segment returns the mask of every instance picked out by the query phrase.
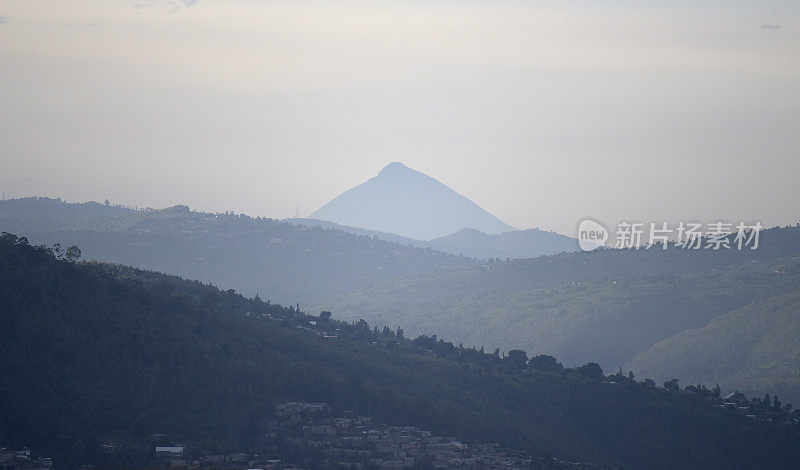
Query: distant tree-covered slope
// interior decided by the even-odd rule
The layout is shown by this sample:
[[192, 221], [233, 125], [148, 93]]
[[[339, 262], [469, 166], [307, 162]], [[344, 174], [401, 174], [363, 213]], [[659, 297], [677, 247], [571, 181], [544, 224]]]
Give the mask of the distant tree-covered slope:
[[648, 249], [607, 249], [589, 252], [564, 253], [536, 258], [505, 261], [491, 261], [458, 269], [421, 275], [388, 282], [344, 296], [333, 303], [355, 314], [367, 310], [377, 311], [390, 304], [394, 309], [406, 311], [427, 304], [435, 310], [438, 303], [487, 293], [524, 291], [576, 282], [607, 279], [612, 280], [646, 276], [697, 273], [746, 264], [757, 266], [761, 263], [767, 263], [779, 257], [800, 253], [800, 226], [762, 230], [759, 249], [755, 250], [683, 250], [672, 245], [666, 250], [656, 247]]
[[473, 260], [432, 250], [403, 245], [331, 229], [300, 226], [284, 222], [235, 214], [213, 214], [190, 211], [185, 205], [162, 210], [134, 210], [94, 203], [70, 204], [50, 199], [31, 198], [0, 202], [0, 230], [26, 235], [33, 243], [80, 245], [85, 259], [121, 263], [201, 280], [287, 304], [307, 303], [401, 276], [420, 274], [473, 264]]
[[586, 281], [517, 292], [494, 292], [437, 301], [425, 298], [415, 302], [414, 298], [396, 305], [376, 293], [392, 299], [404, 289], [400, 281], [346, 296], [347, 303], [331, 303], [330, 308], [342, 319], [364, 318], [378, 325], [399, 326], [413, 335], [438, 333], [455, 342], [505, 350], [520, 348], [536, 353], [555, 354], [570, 366], [593, 360], [599, 362], [604, 368], [615, 369], [659, 341], [684, 331], [703, 326], [716, 317], [760, 299], [800, 290], [800, 267], [795, 261], [788, 274], [773, 273], [774, 268], [785, 268], [790, 259], [762, 266], [757, 270], [753, 267], [685, 275], [665, 275]]
[[361, 236], [365, 236], [372, 237], [404, 245], [409, 245], [421, 248], [430, 248], [431, 243], [397, 235], [392, 233], [347, 226], [324, 220], [305, 218], [292, 218], [288, 219], [283, 219], [287, 222], [297, 225], [301, 225], [309, 227], [318, 227], [337, 230], [350, 233]]
[[28, 446], [55, 456], [57, 465], [66, 468], [96, 461], [104, 435], [122, 443], [117, 467], [140, 467], [152, 454], [146, 436], [161, 432], [182, 440], [193, 453], [245, 450], [268, 456], [261, 437], [273, 402], [280, 400], [324, 401], [339, 409], [349, 409], [394, 423], [425, 427], [466, 440], [475, 439], [629, 468], [790, 468], [800, 461], [800, 434], [795, 426], [746, 417], [698, 394], [658, 389], [651, 384], [623, 380], [605, 381], [599, 368], [591, 365], [577, 369], [545, 367], [518, 351], [505, 357], [457, 347], [432, 338], [404, 339], [399, 331], [374, 331], [365, 323], [348, 324], [317, 317], [194, 282], [119, 266], [58, 261], [51, 253], [7, 234], [0, 238], [0, 427], [5, 443]]
[[729, 390], [738, 390], [752, 394], [777, 393], [795, 403], [800, 402], [800, 289], [795, 289], [792, 293], [773, 297], [751, 303], [745, 307], [717, 317], [704, 326], [687, 330], [656, 343], [645, 351], [638, 354], [624, 367], [657, 380], [680, 377], [688, 383], [705, 382], [721, 383]]
[[465, 228], [453, 234], [428, 241], [415, 240], [390, 233], [351, 227], [316, 219], [294, 218], [286, 221], [296, 224], [312, 227], [319, 226], [325, 228], [331, 228], [359, 235], [365, 235], [401, 244], [425, 248], [432, 248], [442, 252], [484, 260], [493, 259], [523, 259], [566, 252], [572, 252], [578, 249], [577, 241], [564, 235], [535, 229], [515, 230], [498, 234], [487, 234], [478, 230]]
[[[759, 249], [743, 251], [682, 251], [671, 246], [668, 250], [606, 250], [596, 253], [576, 253], [519, 261], [489, 263], [482, 266], [392, 281], [344, 295], [325, 303], [339, 319], [363, 318], [378, 325], [400, 326], [411, 334], [436, 333], [447, 339], [467, 345], [506, 350], [521, 348], [537, 353], [555, 354], [568, 364], [575, 365], [591, 360], [598, 361], [603, 367], [616, 369], [657, 343], [685, 331], [701, 328], [717, 317], [744, 307], [749, 303], [800, 290], [799, 254], [798, 227], [765, 230]], [[760, 367], [756, 381], [765, 387], [781, 382], [779, 369], [772, 378], [767, 367]], [[797, 357], [785, 351], [775, 351], [772, 361], [797, 361]], [[741, 361], [739, 373], [747, 375], [755, 372], [753, 363]], [[800, 397], [800, 387], [783, 388], [782, 393]], [[651, 373], [659, 354], [654, 354], [643, 372]], [[716, 382], [720, 374], [700, 378], [705, 382]], [[687, 357], [683, 366], [692, 368], [691, 361]], [[758, 320], [753, 319], [752, 327], [761, 328]], [[691, 372], [692, 381], [701, 376]]]
[[68, 203], [59, 199], [40, 197], [26, 197], [28, 198], [13, 199], [0, 201], [0, 218], [53, 218], [57, 219], [83, 217], [118, 215], [126, 215], [131, 213], [133, 209], [106, 203], [91, 202], [79, 203]]
[[508, 231], [500, 234], [487, 234], [474, 229], [463, 229], [451, 235], [431, 240], [430, 247], [444, 252], [482, 259], [496, 258], [503, 259], [523, 259], [574, 251], [578, 250], [578, 244], [576, 239], [552, 232], [535, 229]]

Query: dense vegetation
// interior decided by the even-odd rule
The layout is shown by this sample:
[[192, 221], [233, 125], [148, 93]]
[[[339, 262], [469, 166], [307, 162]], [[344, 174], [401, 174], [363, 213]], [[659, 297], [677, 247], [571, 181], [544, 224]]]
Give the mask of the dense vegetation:
[[[437, 333], [455, 342], [505, 350], [520, 348], [537, 353], [555, 354], [570, 366], [596, 360], [606, 369], [616, 369], [664, 339], [703, 327], [716, 318], [762, 300], [800, 290], [800, 227], [790, 227], [763, 231], [758, 250], [686, 251], [671, 247], [667, 250], [605, 250], [600, 252], [565, 254], [528, 260], [488, 263], [482, 266], [388, 281], [377, 286], [347, 294], [323, 304], [344, 320], [363, 318], [378, 325], [400, 326], [412, 335]], [[627, 365], [638, 374], [661, 380], [676, 376], [722, 385], [727, 390], [741, 388], [761, 393], [778, 391], [800, 400], [800, 378], [788, 379], [788, 371], [800, 367], [800, 347], [790, 340], [781, 348], [764, 349], [758, 361], [726, 361], [726, 367], [737, 367], [736, 372], [715, 372], [713, 360], [701, 367], [691, 353], [678, 353], [685, 346], [671, 340], [648, 358]], [[707, 334], [701, 343], [705, 351], [724, 351], [732, 357], [740, 357], [735, 342]], [[764, 324], [763, 314], [743, 317], [747, 331], [774, 331], [776, 324]], [[784, 328], [791, 328], [797, 318], [783, 311]], [[666, 354], [675, 360], [667, 366], [658, 362]], [[765, 364], [782, 364], [773, 370]], [[663, 347], [676, 348], [668, 355]]]
[[529, 359], [523, 351], [488, 354], [425, 336], [410, 341], [399, 331], [371, 329], [365, 322], [343, 323], [332, 320], [325, 312], [316, 317], [200, 283], [125, 267], [56, 259], [54, 251], [30, 245], [24, 240], [7, 234], [0, 237], [0, 432], [7, 444], [26, 445], [53, 455], [63, 467], [96, 461], [99, 443], [108, 435], [123, 443], [127, 467], [145, 461], [150, 453], [146, 436], [162, 432], [185, 440], [194, 451], [259, 450], [264, 417], [271, 413], [270, 403], [281, 400], [323, 401], [391, 422], [412, 424], [466, 439], [476, 438], [526, 449], [634, 468], [787, 468], [800, 460], [800, 436], [795, 426], [746, 418], [737, 412], [714, 405], [704, 394], [658, 389], [652, 383], [618, 379], [607, 381], [596, 363], [566, 370], [548, 356]]
[[239, 214], [212, 214], [190, 211], [185, 205], [162, 210], [135, 210], [95, 203], [67, 204], [54, 199], [29, 198], [0, 202], [0, 230], [26, 236], [34, 244], [63, 244], [80, 246], [86, 259], [127, 264], [195, 279], [286, 304], [307, 303], [393, 278], [474, 264], [473, 260], [428, 249], [392, 243], [373, 237], [317, 227], [307, 227], [270, 219], [254, 218]]
[[800, 399], [800, 320], [800, 289], [789, 294], [780, 295], [751, 303], [745, 307], [714, 318], [707, 325], [685, 331], [661, 341], [636, 356], [624, 367], [646, 372], [654, 378], [681, 377], [690, 382], [707, 381], [727, 384], [729, 389], [736, 389], [751, 394], [762, 394], [768, 390], [796, 403]]
[[391, 301], [402, 289], [398, 280], [382, 286], [383, 292], [396, 293], [383, 299], [366, 297], [379, 289], [347, 296], [348, 304], [331, 306], [338, 316], [345, 319], [364, 318], [376, 324], [402, 327], [412, 335], [445, 332], [448, 339], [466, 344], [506, 350], [520, 348], [537, 353], [555, 354], [570, 365], [595, 360], [608, 369], [615, 368], [658, 341], [687, 330], [703, 326], [718, 316], [742, 307], [755, 300], [800, 289], [800, 264], [788, 272], [780, 273], [758, 271], [746, 272], [732, 269], [710, 273], [639, 277], [631, 279], [589, 281], [511, 293], [500, 292], [488, 293], [435, 303], [409, 301], [395, 306]]

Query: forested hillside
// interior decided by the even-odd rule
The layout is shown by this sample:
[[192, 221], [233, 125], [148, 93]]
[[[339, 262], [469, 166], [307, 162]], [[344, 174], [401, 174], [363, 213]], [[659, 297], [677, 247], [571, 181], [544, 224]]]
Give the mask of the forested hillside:
[[318, 227], [338, 230], [361, 236], [366, 236], [396, 243], [403, 245], [409, 245], [421, 248], [430, 248], [430, 243], [390, 233], [341, 225], [333, 222], [323, 220], [307, 218], [290, 218], [283, 220], [296, 225], [301, 225], [309, 227]]
[[271, 403], [281, 400], [324, 401], [339, 409], [349, 409], [394, 423], [419, 425], [466, 440], [475, 439], [629, 468], [787, 468], [800, 460], [800, 435], [795, 425], [745, 417], [736, 411], [718, 407], [708, 393], [669, 391], [620, 376], [606, 381], [597, 365], [565, 370], [546, 357], [529, 361], [521, 350], [507, 356], [487, 354], [424, 337], [409, 341], [398, 331], [372, 329], [364, 322], [349, 324], [244, 297], [203, 284], [121, 266], [57, 260], [51, 250], [31, 246], [24, 240], [5, 234], [0, 239], [0, 431], [8, 444], [24, 444], [54, 455], [57, 465], [66, 467], [94, 461], [102, 437], [112, 435], [122, 444], [119, 466], [130, 467], [145, 462], [150, 451], [146, 436], [161, 432], [180, 438], [197, 451], [260, 450], [265, 416], [271, 415]]
[[658, 380], [674, 377], [681, 377], [689, 383], [708, 381], [723, 383], [730, 389], [735, 389], [752, 394], [762, 394], [766, 391], [776, 393], [797, 403], [800, 398], [800, 289], [794, 289], [791, 293], [753, 302], [745, 307], [715, 318], [706, 325], [685, 331], [663, 340], [635, 356], [625, 367]]
[[523, 259], [574, 251], [578, 250], [578, 243], [576, 239], [552, 232], [535, 229], [509, 231], [498, 234], [487, 234], [474, 229], [463, 229], [456, 233], [431, 240], [430, 245], [434, 249], [453, 254], [459, 254], [480, 259], [496, 258], [501, 259]]
[[[498, 347], [504, 350], [520, 348], [537, 353], [553, 353], [569, 364], [580, 364], [590, 360], [598, 361], [604, 368], [615, 368], [658, 341], [687, 330], [703, 326], [716, 317], [763, 298], [800, 290], [800, 270], [797, 263], [786, 274], [754, 270], [728, 270], [710, 273], [640, 277], [629, 279], [591, 281], [510, 293], [488, 293], [435, 303], [407, 301], [398, 306], [371, 303], [369, 298], [359, 309], [335, 304], [331, 306], [339, 317], [350, 320], [362, 316], [378, 325], [400, 326], [411, 334], [430, 334], [438, 332], [453, 341], [493, 349]], [[385, 289], [391, 292], [391, 283]]]
[[489, 262], [460, 269], [434, 273], [386, 283], [342, 297], [341, 303], [359, 309], [362, 302], [375, 302], [374, 306], [364, 304], [365, 308], [380, 307], [382, 303], [413, 308], [413, 304], [431, 302], [433, 308], [437, 302], [496, 292], [516, 292], [591, 280], [614, 280], [638, 277], [706, 272], [749, 263], [755, 265], [800, 252], [800, 226], [762, 230], [759, 249], [755, 250], [683, 250], [672, 245], [667, 251], [657, 247], [646, 249], [607, 249], [589, 252], [566, 253], [529, 259]]
[[[576, 365], [591, 360], [598, 361], [604, 368], [615, 369], [660, 341], [704, 326], [719, 316], [742, 308], [751, 303], [800, 290], [800, 228], [773, 228], [763, 233], [758, 250], [686, 251], [671, 247], [667, 250], [604, 250], [600, 252], [565, 254], [528, 260], [490, 263], [482, 266], [392, 281], [345, 295], [324, 304], [338, 317], [344, 319], [362, 318], [380, 325], [399, 326], [412, 334], [437, 333], [450, 340], [468, 345], [505, 350], [521, 348], [538, 353], [555, 354], [567, 364]], [[747, 376], [758, 370], [755, 391], [769, 392], [775, 384], [793, 383], [792, 387], [780, 386], [781, 393], [800, 398], [800, 384], [782, 379], [784, 374], [776, 369], [773, 378], [769, 369], [746, 361], [730, 363], [740, 367], [737, 373]], [[743, 382], [731, 380], [731, 374], [703, 375], [689, 355], [675, 353], [676, 362], [670, 364], [669, 373], [707, 382], [718, 381], [726, 388], [737, 388]], [[800, 351], [789, 342], [785, 350], [770, 350], [770, 361], [800, 365]], [[646, 368], [640, 361], [633, 370], [646, 374], [659, 372], [654, 378], [666, 377], [657, 366], [660, 354], [651, 355]], [[706, 337], [703, 348], [730, 351], [721, 347], [723, 342]], [[770, 327], [760, 324], [756, 316], [749, 326], [760, 331]]]
[[423, 249], [319, 227], [307, 227], [270, 219], [254, 218], [239, 214], [212, 214], [192, 211], [184, 205], [162, 210], [135, 210], [95, 203], [69, 204], [50, 199], [30, 198], [0, 202], [0, 230], [28, 237], [32, 243], [79, 245], [85, 259], [121, 263], [196, 279], [286, 304], [307, 303], [401, 276], [419, 274], [475, 264], [473, 260], [428, 249]]

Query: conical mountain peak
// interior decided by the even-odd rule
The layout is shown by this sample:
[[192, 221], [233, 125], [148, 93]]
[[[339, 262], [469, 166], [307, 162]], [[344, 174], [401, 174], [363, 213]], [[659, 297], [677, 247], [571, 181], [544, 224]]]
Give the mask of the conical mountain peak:
[[413, 170], [400, 162], [391, 162], [384, 167], [380, 172], [379, 175], [391, 174], [412, 173], [420, 173], [415, 170]]
[[385, 166], [377, 176], [335, 198], [310, 216], [312, 218], [331, 221], [339, 224], [393, 233], [421, 240], [427, 240], [451, 234], [465, 227], [472, 228], [488, 233], [501, 233], [515, 229], [501, 221], [468, 199], [438, 181], [399, 162], [392, 162]]

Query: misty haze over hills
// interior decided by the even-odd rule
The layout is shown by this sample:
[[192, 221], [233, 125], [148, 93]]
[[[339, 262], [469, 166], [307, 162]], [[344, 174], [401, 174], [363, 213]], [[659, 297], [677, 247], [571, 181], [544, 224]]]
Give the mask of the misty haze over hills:
[[440, 251], [483, 259], [495, 258], [504, 259], [522, 259], [533, 258], [543, 255], [551, 255], [566, 252], [576, 251], [578, 247], [577, 241], [573, 238], [552, 232], [536, 229], [518, 230], [496, 234], [487, 234], [471, 228], [465, 228], [453, 234], [435, 239], [430, 242], [431, 247]]
[[[187, 206], [138, 210], [94, 202], [75, 204], [45, 198], [0, 201], [0, 229], [28, 237], [32, 243], [79, 245], [87, 258], [167, 271], [288, 304], [298, 301], [357, 326], [379, 338], [391, 338], [382, 325], [404, 330], [408, 336], [429, 335], [488, 351], [499, 348], [492, 360], [506, 365], [514, 349], [557, 357], [565, 367], [578, 369], [588, 361], [609, 372], [619, 366], [658, 383], [674, 378], [709, 384], [718, 383], [724, 392], [738, 390], [753, 394], [774, 393], [794, 402], [800, 398], [800, 381], [797, 377], [800, 344], [792, 338], [800, 328], [797, 318], [800, 273], [800, 226], [764, 230], [759, 250], [615, 250], [566, 253], [572, 238], [537, 230], [513, 231], [491, 235], [470, 228], [426, 242], [392, 234], [308, 219], [280, 221], [230, 213], [214, 214], [191, 211]], [[524, 241], [514, 248], [533, 246], [543, 236], [546, 243], [564, 243], [560, 254], [529, 259], [480, 261], [444, 253], [431, 246], [460, 250], [503, 250], [515, 239]], [[413, 344], [426, 344], [425, 355], [444, 344], [422, 337]], [[616, 400], [616, 388], [608, 388], [610, 401]], [[468, 354], [450, 344], [454, 355]], [[233, 290], [223, 294], [233, 299]]]
[[576, 240], [567, 236], [536, 229], [517, 230], [506, 224], [471, 201], [433, 178], [409, 168], [401, 163], [395, 162], [389, 164], [375, 177], [360, 185], [345, 192], [315, 212], [308, 219], [289, 219], [292, 223], [336, 229], [360, 235], [367, 235], [402, 244], [435, 249], [447, 253], [481, 259], [497, 258], [504, 259], [521, 259], [573, 251], [578, 248]]
[[574, 251], [578, 249], [577, 240], [563, 235], [537, 229], [517, 230], [490, 235], [475, 229], [465, 228], [453, 234], [427, 241], [418, 240], [391, 233], [347, 226], [324, 220], [305, 218], [292, 218], [285, 221], [295, 224], [311, 227], [329, 228], [359, 235], [368, 236], [400, 244], [423, 248], [431, 248], [446, 253], [484, 260], [493, 258], [504, 259], [523, 259]]
[[369, 236], [321, 227], [308, 227], [283, 221], [230, 213], [213, 214], [193, 211], [184, 205], [160, 210], [137, 210], [93, 202], [72, 204], [49, 198], [27, 198], [0, 202], [0, 231], [16, 233], [27, 238], [34, 244], [78, 245], [85, 259], [127, 264], [199, 280], [285, 304], [306, 303], [389, 279], [474, 264], [474, 260], [429, 249], [394, 243]]
[[468, 199], [431, 177], [409, 168], [401, 163], [393, 162], [384, 167], [379, 174], [366, 182], [341, 194], [310, 215], [311, 219], [323, 219], [345, 225], [392, 233], [420, 240], [428, 240], [452, 234], [464, 228], [473, 228], [489, 234], [496, 234], [515, 230]]
[[[116, 262], [182, 275], [283, 303], [309, 305], [347, 320], [365, 319], [372, 325], [402, 326], [410, 335], [433, 334], [468, 345], [509, 350], [517, 347], [539, 353], [553, 354], [570, 366], [592, 360], [609, 369], [623, 366], [657, 380], [679, 377], [759, 393], [769, 389], [787, 397], [800, 398], [800, 381], [789, 379], [799, 363], [792, 357], [800, 351], [792, 342], [782, 341], [783, 349], [765, 349], [760, 346], [770, 335], [763, 336], [761, 342], [732, 338], [730, 331], [794, 331], [794, 316], [783, 310], [771, 320], [762, 315], [764, 302], [747, 309], [747, 304], [795, 292], [799, 283], [797, 257], [800, 251], [800, 227], [775, 228], [762, 232], [760, 249], [752, 251], [620, 250], [568, 253], [574, 239], [536, 229], [489, 235], [470, 228], [429, 241], [309, 219], [272, 220], [241, 215], [194, 212], [183, 205], [161, 210], [137, 210], [97, 203], [69, 204], [55, 199], [29, 198], [0, 202], [0, 229], [28, 237], [32, 243], [79, 245], [86, 259]], [[766, 370], [755, 363], [728, 362], [725, 370], [708, 365], [698, 369], [700, 361], [686, 353], [689, 349], [708, 359], [717, 344], [736, 344], [742, 354], [747, 343], [762, 363], [783, 364]], [[496, 258], [514, 257], [525, 250], [548, 250], [561, 255], [501, 262]], [[443, 251], [492, 260], [488, 262], [448, 254]], [[748, 324], [749, 328], [728, 328], [735, 322]]]
[[555, 355], [567, 365], [591, 359], [608, 371], [621, 367], [657, 381], [676, 379], [719, 384], [725, 389], [760, 394], [777, 393], [796, 402], [800, 399], [800, 345], [790, 333], [799, 330], [797, 292], [800, 287], [800, 226], [771, 228], [762, 232], [758, 250], [683, 250], [672, 245], [669, 250], [601, 250], [486, 264], [404, 279], [392, 280], [327, 301], [323, 304], [340, 318], [349, 320], [362, 318], [377, 325], [401, 326], [409, 335], [438, 333], [455, 342], [504, 350], [517, 349]]
[[796, 202], [800, 201], [800, 1], [724, 2], [392, 1], [0, 0], [0, 124], [0, 470], [255, 470], [523, 470], [800, 470], [800, 222]]
[[324, 299], [387, 280], [476, 264], [475, 258], [515, 258], [574, 250], [574, 239], [538, 230], [514, 231], [491, 236], [471, 229], [427, 242], [383, 232], [344, 226], [331, 222], [308, 219], [276, 220], [231, 213], [213, 214], [193, 211], [184, 205], [161, 209], [136, 209], [97, 202], [71, 203], [49, 198], [24, 198], [0, 202], [0, 230], [24, 235], [34, 244], [75, 244], [83, 250], [84, 259], [127, 264], [200, 280], [286, 304], [319, 302]]

